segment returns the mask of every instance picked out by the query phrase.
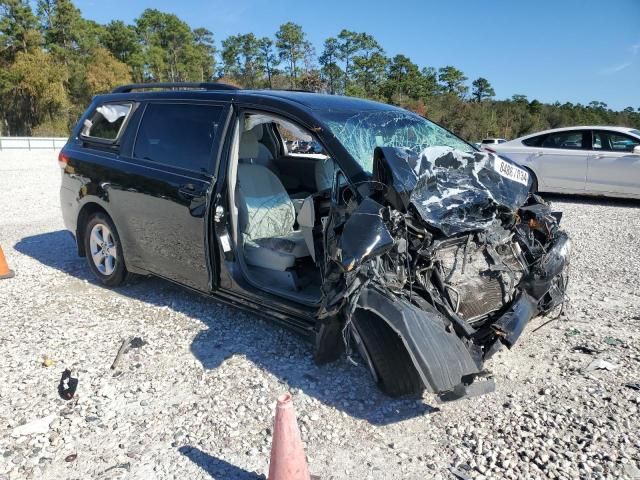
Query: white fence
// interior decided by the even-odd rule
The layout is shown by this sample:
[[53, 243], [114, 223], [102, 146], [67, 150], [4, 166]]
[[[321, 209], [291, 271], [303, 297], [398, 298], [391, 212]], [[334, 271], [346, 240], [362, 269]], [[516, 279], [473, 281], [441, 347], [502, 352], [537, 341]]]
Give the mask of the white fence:
[[7, 150], [46, 150], [44, 149], [54, 150], [61, 149], [67, 141], [67, 138], [61, 137], [0, 137], [0, 151]]

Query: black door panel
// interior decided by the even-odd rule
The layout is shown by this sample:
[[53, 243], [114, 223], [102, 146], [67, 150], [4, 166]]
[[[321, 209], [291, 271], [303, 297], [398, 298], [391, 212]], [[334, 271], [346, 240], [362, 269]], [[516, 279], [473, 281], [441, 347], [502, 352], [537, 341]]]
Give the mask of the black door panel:
[[215, 268], [207, 260], [206, 219], [213, 182], [212, 170], [215, 163], [224, 119], [228, 106], [173, 102], [169, 103], [151, 103], [144, 106], [135, 138], [130, 143], [129, 153], [120, 157], [122, 175], [117, 184], [111, 185], [109, 197], [126, 234], [132, 259], [143, 269], [203, 291], [210, 291], [210, 270]]
[[120, 185], [110, 185], [109, 190], [109, 198], [128, 235], [133, 257], [144, 269], [204, 291], [208, 291], [209, 275], [205, 256], [204, 225], [206, 206], [206, 192], [211, 184], [209, 179], [189, 179], [198, 189], [201, 194], [185, 198], [179, 191], [180, 186], [186, 182], [183, 175], [165, 172], [137, 165], [129, 165], [127, 174]]

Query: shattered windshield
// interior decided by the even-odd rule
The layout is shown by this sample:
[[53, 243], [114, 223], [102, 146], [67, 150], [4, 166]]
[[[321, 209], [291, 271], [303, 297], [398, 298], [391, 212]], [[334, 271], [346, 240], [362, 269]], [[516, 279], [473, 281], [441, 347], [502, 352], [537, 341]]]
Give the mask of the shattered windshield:
[[410, 150], [418, 154], [427, 147], [442, 146], [468, 152], [475, 151], [472, 146], [441, 127], [428, 120], [410, 112], [399, 109], [381, 109], [358, 112], [348, 111], [327, 111], [318, 113], [328, 127], [351, 155], [367, 173], [371, 173], [373, 169], [373, 154], [376, 147], [396, 147]]

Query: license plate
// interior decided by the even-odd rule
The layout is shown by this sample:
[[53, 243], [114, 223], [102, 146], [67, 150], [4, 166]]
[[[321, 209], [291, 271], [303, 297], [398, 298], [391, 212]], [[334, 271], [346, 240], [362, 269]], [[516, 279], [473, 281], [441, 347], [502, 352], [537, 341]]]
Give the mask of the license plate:
[[496, 156], [494, 158], [494, 169], [502, 176], [516, 182], [520, 183], [524, 185], [528, 185], [529, 177], [529, 173], [525, 170], [503, 160]]

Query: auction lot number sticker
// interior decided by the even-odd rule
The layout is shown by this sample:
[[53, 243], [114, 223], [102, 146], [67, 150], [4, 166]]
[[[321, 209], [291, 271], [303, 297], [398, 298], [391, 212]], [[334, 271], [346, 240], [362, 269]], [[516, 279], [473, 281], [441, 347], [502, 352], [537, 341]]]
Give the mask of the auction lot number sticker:
[[529, 177], [529, 173], [525, 170], [503, 160], [496, 156], [494, 156], [494, 168], [500, 175], [513, 181], [515, 181], [524, 185], [528, 185]]

